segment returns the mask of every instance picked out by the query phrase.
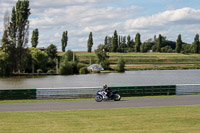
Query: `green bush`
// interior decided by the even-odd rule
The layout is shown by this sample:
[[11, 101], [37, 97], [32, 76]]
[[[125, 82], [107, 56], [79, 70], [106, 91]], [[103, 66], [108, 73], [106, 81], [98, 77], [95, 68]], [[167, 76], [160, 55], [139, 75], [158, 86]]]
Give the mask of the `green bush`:
[[[80, 67], [80, 63], [79, 66], [78, 65], [78, 60], [74, 53], [70, 50], [68, 50], [66, 54], [63, 55], [60, 62], [59, 73], [59, 74], [64, 75], [76, 74], [79, 73], [79, 69], [78, 67]], [[74, 57], [74, 61], [73, 59]]]
[[170, 46], [166, 46], [161, 48], [161, 52], [166, 53], [173, 53], [174, 52], [172, 48]]
[[64, 75], [68, 75], [73, 74], [73, 67], [71, 62], [70, 62], [64, 61], [66, 62], [62, 62], [59, 69], [59, 74]]
[[37, 69], [37, 73], [39, 74], [43, 72], [43, 70], [41, 69]]
[[101, 62], [101, 66], [105, 69], [103, 70], [109, 70], [110, 68], [110, 63], [108, 59], [105, 59], [105, 60]]
[[118, 64], [116, 68], [115, 69], [119, 72], [124, 72], [125, 70], [125, 62], [123, 58], [121, 58], [118, 60]]
[[78, 63], [77, 66], [77, 70], [79, 71], [82, 67], [86, 67], [86, 65], [82, 63]]
[[49, 74], [55, 74], [57, 72], [53, 69], [51, 69], [46, 72]]
[[82, 67], [81, 69], [80, 67], [79, 74], [85, 74], [89, 73], [88, 69], [86, 68], [88, 67]]

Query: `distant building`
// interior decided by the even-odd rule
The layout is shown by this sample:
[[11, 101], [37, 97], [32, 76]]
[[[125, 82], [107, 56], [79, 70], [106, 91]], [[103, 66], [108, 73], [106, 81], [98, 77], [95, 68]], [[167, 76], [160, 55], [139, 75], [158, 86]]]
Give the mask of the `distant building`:
[[44, 47], [38, 47], [36, 48], [42, 51], [45, 51], [47, 49]]
[[105, 69], [99, 64], [93, 64], [91, 65], [87, 68], [91, 71], [101, 71]]
[[147, 51], [150, 53], [151, 53], [154, 51], [152, 50]]

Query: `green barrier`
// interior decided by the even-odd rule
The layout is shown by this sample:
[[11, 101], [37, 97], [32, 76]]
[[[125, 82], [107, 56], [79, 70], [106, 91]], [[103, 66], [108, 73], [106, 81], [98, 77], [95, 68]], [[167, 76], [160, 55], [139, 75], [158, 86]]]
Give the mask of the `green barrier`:
[[124, 97], [133, 96], [150, 96], [167, 95], [175, 95], [176, 93], [176, 85], [153, 85], [151, 86], [121, 86], [109, 87], [113, 90], [118, 90], [120, 95]]
[[36, 99], [36, 89], [0, 89], [0, 100], [12, 100], [27, 99]]

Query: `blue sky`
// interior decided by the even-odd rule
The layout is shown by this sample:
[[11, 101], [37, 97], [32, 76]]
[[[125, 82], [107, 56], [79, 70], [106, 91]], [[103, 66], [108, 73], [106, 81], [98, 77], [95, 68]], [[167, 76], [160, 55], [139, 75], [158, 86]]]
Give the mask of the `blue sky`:
[[[188, 43], [192, 43], [195, 35], [200, 33], [200, 7], [199, 9], [200, 1], [198, 0], [70, 0], [58, 0], [54, 1], [46, 0], [30, 0], [31, 14], [29, 18], [30, 22], [30, 28], [29, 30], [30, 34], [29, 38], [31, 38], [33, 28], [34, 29], [38, 27], [40, 34], [38, 47], [46, 47], [53, 43], [61, 50], [61, 39], [62, 33], [67, 29], [69, 33], [69, 41], [66, 50], [70, 49], [74, 51], [83, 51], [87, 50], [87, 40], [90, 32], [93, 32], [94, 45], [93, 50], [100, 44], [102, 44], [106, 35], [112, 36], [114, 31], [117, 30], [119, 35], [125, 36], [130, 35], [133, 39], [138, 31], [141, 35], [141, 40], [143, 41], [147, 40], [155, 35], [161, 34], [165, 36], [170, 40], [176, 41], [178, 34], [182, 34], [182, 40]], [[15, 6], [16, 0], [0, 0], [0, 38], [2, 37], [3, 31], [3, 23], [4, 13], [7, 11], [11, 12], [12, 7]], [[29, 46], [31, 46], [29, 40]]]

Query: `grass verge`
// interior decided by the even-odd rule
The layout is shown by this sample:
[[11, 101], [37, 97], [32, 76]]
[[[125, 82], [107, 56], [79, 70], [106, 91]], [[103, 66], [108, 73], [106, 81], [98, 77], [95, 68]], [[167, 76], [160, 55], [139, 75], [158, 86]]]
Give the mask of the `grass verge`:
[[[144, 64], [142, 65], [126, 65], [125, 69], [130, 71], [133, 70], [179, 70], [183, 69], [181, 70], [186, 69], [200, 69], [200, 65], [198, 64], [188, 64], [190, 65], [186, 64], [176, 64], [178, 65], [174, 64], [170, 65], [171, 64], [167, 65], [163, 65], [159, 64], [160, 65], [147, 64], [149, 65]], [[114, 66], [110, 66], [113, 68], [117, 65], [112, 65]]]
[[[94, 98], [87, 98], [83, 99], [84, 98], [80, 99], [41, 99], [25, 100], [0, 100], [0, 103], [25, 103], [40, 102], [57, 102], [72, 101], [83, 101], [94, 100]], [[168, 97], [172, 97], [187, 96], [200, 96], [198, 95], [171, 95], [169, 96], [145, 96], [129, 97], [122, 97], [122, 99], [128, 99], [143, 98], [153, 98]]]
[[200, 104], [195, 106], [189, 106], [167, 107], [161, 107], [141, 108], [119, 109], [108, 109], [94, 110], [60, 111], [34, 112], [0, 112], [0, 126], [1, 132], [10, 133], [34, 133], [39, 132], [46, 133], [65, 132], [69, 132], [94, 133], [99, 132], [120, 133], [118, 132], [129, 133], [137, 132], [160, 133], [178, 132], [185, 133], [198, 133], [200, 130]]
[[87, 98], [83, 99], [37, 99], [23, 100], [0, 100], [0, 103], [23, 103], [38, 102], [57, 102], [72, 101], [80, 101], [93, 100], [93, 98]]

